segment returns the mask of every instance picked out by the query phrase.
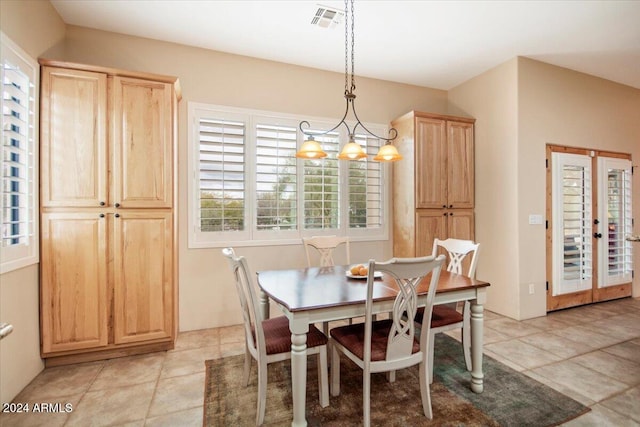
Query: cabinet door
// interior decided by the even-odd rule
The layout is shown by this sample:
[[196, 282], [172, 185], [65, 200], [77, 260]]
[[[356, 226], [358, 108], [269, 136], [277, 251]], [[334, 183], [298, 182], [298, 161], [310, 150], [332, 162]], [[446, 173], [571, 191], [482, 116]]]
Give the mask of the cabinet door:
[[474, 202], [474, 162], [473, 125], [469, 123], [451, 121], [447, 123], [447, 156], [448, 160], [447, 169], [447, 206], [450, 208], [473, 208]]
[[95, 207], [107, 202], [107, 147], [106, 143], [107, 91], [107, 80], [104, 74], [92, 72], [43, 67], [42, 71], [41, 100], [41, 203], [43, 207]]
[[173, 146], [173, 113], [172, 108], [173, 88], [171, 84], [131, 78], [113, 77], [113, 95], [114, 113], [113, 117], [114, 171], [114, 202], [125, 208], [164, 208], [172, 206]]
[[106, 241], [107, 219], [96, 213], [50, 213], [42, 215], [41, 232], [41, 302], [42, 348], [43, 353], [93, 348], [106, 346], [108, 341], [107, 286], [107, 252]]
[[447, 206], [447, 172], [446, 124], [444, 120], [418, 117], [415, 121], [415, 144], [416, 156], [415, 161], [416, 179], [416, 208], [442, 208]]
[[435, 238], [444, 239], [447, 235], [447, 213], [442, 210], [420, 210], [416, 212], [416, 247], [414, 256], [418, 257], [423, 256], [427, 256], [432, 254], [433, 242]]
[[[474, 232], [474, 214], [472, 210], [467, 210], [458, 209], [454, 210], [449, 210], [447, 218], [447, 238], [450, 238], [475, 241]], [[471, 258], [467, 257], [462, 263], [462, 270], [466, 275], [469, 270]]]
[[165, 211], [128, 212], [122, 210], [114, 220], [114, 342], [118, 344], [171, 338], [173, 327], [173, 269], [172, 214]]

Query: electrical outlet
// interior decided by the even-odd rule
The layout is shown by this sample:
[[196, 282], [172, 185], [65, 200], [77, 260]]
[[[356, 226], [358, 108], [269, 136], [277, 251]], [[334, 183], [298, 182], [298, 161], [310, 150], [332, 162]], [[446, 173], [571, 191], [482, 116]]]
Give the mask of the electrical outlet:
[[530, 285], [529, 283], [529, 294], [534, 294], [535, 292], [535, 286], [532, 282]]

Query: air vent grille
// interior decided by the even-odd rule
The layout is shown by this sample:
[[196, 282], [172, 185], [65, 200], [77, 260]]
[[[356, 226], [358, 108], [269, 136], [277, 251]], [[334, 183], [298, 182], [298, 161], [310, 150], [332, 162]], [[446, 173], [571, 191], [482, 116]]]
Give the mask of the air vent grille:
[[344, 11], [336, 9], [321, 5], [317, 5], [318, 8], [311, 22], [312, 25], [317, 26], [324, 28], [332, 28], [341, 23], [344, 17]]

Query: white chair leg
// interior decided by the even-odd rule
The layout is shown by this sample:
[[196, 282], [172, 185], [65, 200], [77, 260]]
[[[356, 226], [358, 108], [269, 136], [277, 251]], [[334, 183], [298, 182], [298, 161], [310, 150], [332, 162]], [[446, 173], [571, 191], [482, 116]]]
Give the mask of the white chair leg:
[[363, 423], [364, 427], [370, 427], [370, 400], [371, 380], [371, 376], [370, 372], [363, 372]]
[[324, 408], [329, 405], [329, 397], [328, 374], [327, 347], [323, 346], [318, 354], [318, 373], [319, 395], [320, 406]]
[[420, 364], [419, 371], [420, 391], [424, 414], [429, 419], [433, 418], [431, 402], [430, 389], [429, 383], [427, 380], [427, 372], [431, 370], [426, 366], [424, 361]]
[[262, 425], [264, 421], [266, 403], [267, 381], [267, 367], [266, 363], [262, 364], [258, 363], [258, 385], [257, 408], [257, 425]]
[[340, 356], [338, 351], [335, 347], [335, 345], [332, 345], [331, 354], [331, 396], [340, 396]]
[[470, 371], [472, 370], [471, 354], [471, 342], [470, 319], [470, 304], [467, 302], [465, 302], [463, 310], [463, 314], [464, 318], [462, 331], [462, 344], [464, 357], [467, 370]]
[[251, 365], [252, 361], [252, 357], [248, 348], [246, 346], [245, 351], [244, 365], [243, 376], [243, 384], [246, 388], [247, 387], [249, 382]]
[[434, 359], [434, 350], [435, 334], [431, 332], [429, 334], [428, 351], [427, 349], [428, 355], [428, 367], [427, 365], [429, 385], [433, 382]]
[[395, 370], [393, 371], [389, 371], [386, 373], [386, 377], [388, 382], [391, 383], [395, 382], [396, 376], [396, 372]]

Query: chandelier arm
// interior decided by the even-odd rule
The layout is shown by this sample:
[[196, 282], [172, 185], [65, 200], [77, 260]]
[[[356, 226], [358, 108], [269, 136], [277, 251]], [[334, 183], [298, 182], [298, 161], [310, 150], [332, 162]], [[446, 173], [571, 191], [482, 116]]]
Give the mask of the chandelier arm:
[[394, 128], [389, 129], [389, 138], [385, 138], [377, 135], [364, 126], [357, 115], [355, 108], [355, 100], [352, 100], [353, 114], [357, 121], [356, 125], [354, 127], [354, 134], [357, 127], [359, 126], [366, 131], [369, 135], [374, 137], [385, 141], [388, 143], [390, 143], [397, 138], [397, 130]]
[[[304, 135], [312, 136], [318, 136], [325, 135], [335, 130], [342, 125], [346, 127], [349, 135], [352, 135], [351, 131], [345, 120], [348, 114], [349, 110], [349, 104], [351, 100], [347, 97], [345, 112], [341, 120], [337, 125], [330, 129], [326, 131], [320, 131], [308, 132], [303, 129], [303, 124], [308, 130], [311, 126], [308, 121], [303, 121], [299, 123], [299, 128]], [[355, 109], [354, 112], [355, 115]]]

